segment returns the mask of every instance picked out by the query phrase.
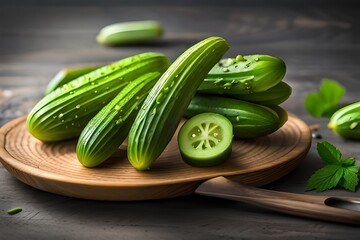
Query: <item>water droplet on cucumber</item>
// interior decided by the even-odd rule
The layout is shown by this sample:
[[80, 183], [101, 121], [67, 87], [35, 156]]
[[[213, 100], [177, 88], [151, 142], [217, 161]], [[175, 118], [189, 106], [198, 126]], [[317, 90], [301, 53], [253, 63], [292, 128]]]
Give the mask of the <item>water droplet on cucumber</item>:
[[81, 105], [77, 104], [79, 105], [75, 105], [77, 106], [74, 108], [79, 109], [80, 109]]
[[163, 89], [164, 93], [168, 93], [170, 89], [168, 88], [170, 87], [166, 87]]
[[245, 61], [246, 61], [242, 55], [237, 55], [235, 59], [236, 62]]
[[232, 88], [232, 83], [230, 82], [226, 83], [223, 85], [223, 87], [226, 91], [227, 90]]
[[160, 92], [156, 99], [156, 103], [159, 104], [162, 102], [165, 97], [165, 94], [161, 92]]
[[114, 109], [115, 111], [119, 111], [121, 108], [121, 106], [117, 104], [118, 105], [115, 105]]
[[151, 115], [155, 115], [157, 111], [157, 109], [155, 108], [151, 111]]
[[356, 122], [352, 122], [350, 125], [350, 129], [355, 129], [358, 125], [360, 123]]
[[240, 116], [236, 116], [236, 121], [239, 122], [240, 120]]
[[220, 78], [216, 80], [215, 79], [214, 83], [217, 84], [222, 82], [223, 80], [223, 78]]
[[57, 116], [60, 118], [61, 118], [65, 115], [62, 113], [61, 113]]
[[117, 125], [119, 125], [123, 123], [123, 119], [121, 118], [120, 118], [114, 123]]
[[219, 66], [228, 67], [232, 65], [233, 63], [234, 65], [234, 59], [230, 58], [226, 58], [228, 59], [223, 59], [219, 62]]

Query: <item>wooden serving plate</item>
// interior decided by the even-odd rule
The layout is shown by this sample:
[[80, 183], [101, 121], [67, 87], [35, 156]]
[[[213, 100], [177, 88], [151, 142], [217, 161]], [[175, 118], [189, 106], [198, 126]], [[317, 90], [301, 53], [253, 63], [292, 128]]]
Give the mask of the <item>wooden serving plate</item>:
[[75, 149], [76, 140], [58, 142], [54, 143], [43, 143], [31, 136], [26, 129], [26, 116], [13, 120], [3, 126], [0, 131], [0, 160], [7, 170], [22, 182], [39, 189], [58, 194], [73, 197], [100, 200], [143, 200], [167, 198], [188, 195], [193, 193], [199, 184], [208, 179], [220, 176], [225, 176], [242, 183], [257, 186], [264, 185], [280, 178], [292, 171], [305, 157], [311, 144], [311, 134], [307, 125], [294, 115], [289, 114], [289, 120], [283, 127], [273, 134], [260, 138], [248, 140], [234, 140], [232, 158], [220, 166], [205, 168], [195, 168], [184, 163], [178, 150], [176, 138], [174, 137], [158, 160], [153, 165], [150, 171], [137, 171], [129, 163], [126, 156], [126, 143], [121, 146], [116, 154], [97, 168], [85, 168], [77, 161]]

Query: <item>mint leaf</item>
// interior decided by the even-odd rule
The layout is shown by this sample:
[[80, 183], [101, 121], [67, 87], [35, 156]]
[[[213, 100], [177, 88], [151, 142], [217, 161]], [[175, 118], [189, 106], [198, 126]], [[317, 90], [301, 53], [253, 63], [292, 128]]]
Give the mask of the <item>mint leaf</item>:
[[355, 189], [358, 184], [359, 178], [357, 172], [358, 174], [358, 168], [356, 167], [350, 167], [348, 168], [343, 168], [343, 176], [340, 182], [339, 181], [339, 185], [346, 189], [351, 190], [349, 191], [355, 192]]
[[328, 165], [316, 171], [310, 178], [307, 185], [306, 190], [307, 191], [315, 189], [316, 191], [321, 192], [332, 188], [336, 186], [342, 177], [343, 175], [343, 168], [337, 165]]
[[325, 163], [330, 164], [337, 164], [341, 165], [341, 152], [334, 146], [328, 142], [326, 141], [322, 142], [317, 144], [317, 149], [318, 153]]
[[320, 87], [318, 92], [309, 93], [306, 97], [304, 104], [306, 109], [312, 116], [317, 117], [330, 117], [336, 109], [338, 103], [345, 93], [345, 88], [334, 80], [324, 79]]
[[306, 187], [306, 191], [315, 189], [317, 191], [324, 191], [332, 188], [338, 186], [340, 186], [348, 190], [355, 192], [356, 187], [359, 182], [359, 178], [358, 174], [360, 171], [360, 166], [354, 166], [356, 162], [354, 157], [350, 157], [341, 159], [342, 155], [339, 149], [334, 146], [328, 142], [325, 141], [317, 144], [317, 149], [320, 156], [326, 165], [322, 168], [316, 171], [310, 178]]
[[356, 162], [355, 158], [351, 157], [347, 158], [341, 160], [342, 166], [346, 167], [347, 166], [354, 166], [355, 162]]

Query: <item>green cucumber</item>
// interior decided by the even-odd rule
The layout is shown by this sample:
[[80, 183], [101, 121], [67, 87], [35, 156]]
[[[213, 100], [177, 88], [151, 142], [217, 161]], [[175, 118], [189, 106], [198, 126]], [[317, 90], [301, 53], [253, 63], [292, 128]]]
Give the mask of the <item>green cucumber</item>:
[[157, 53], [145, 53], [126, 58], [112, 64], [99, 68], [72, 81], [53, 91], [37, 103], [31, 111], [27, 119], [27, 129], [34, 137], [42, 141], [55, 141], [69, 139], [79, 136], [81, 132], [90, 119], [104, 106], [109, 102], [129, 83], [135, 79], [147, 73], [156, 71], [163, 72], [169, 65], [169, 60], [165, 55]]
[[94, 167], [100, 164], [112, 155], [126, 138], [131, 126], [142, 103], [148, 93], [159, 78], [163, 72], [153, 72], [141, 76], [127, 85], [114, 99], [103, 108], [91, 119], [82, 132], [78, 141], [76, 151], [78, 159], [83, 166], [90, 167]]
[[288, 114], [286, 110], [279, 106], [275, 105], [270, 105], [272, 106], [266, 106], [276, 112], [279, 118], [279, 123], [278, 128], [281, 128], [288, 120]]
[[276, 131], [283, 125], [286, 120], [285, 116], [281, 116], [274, 110], [268, 107], [244, 101], [225, 97], [212, 95], [196, 94], [193, 98], [184, 114], [185, 117], [189, 118], [201, 113], [210, 112], [221, 114], [229, 119], [233, 126], [234, 137], [239, 138], [253, 138], [267, 135]]
[[250, 102], [256, 103], [262, 105], [273, 106], [278, 105], [282, 103], [289, 98], [292, 92], [292, 88], [287, 84], [285, 82], [281, 82], [276, 85], [272, 87], [265, 91], [261, 92], [247, 94], [229, 95], [230, 97]]
[[47, 86], [45, 91], [45, 95], [49, 94], [50, 92], [63, 85], [83, 75], [95, 70], [96, 69], [100, 67], [98, 66], [87, 66], [89, 67], [73, 68], [68, 68], [60, 70], [50, 81]]
[[286, 71], [286, 66], [283, 60], [279, 58], [267, 55], [253, 55], [243, 56], [239, 55], [235, 58], [222, 59], [219, 63], [214, 66], [205, 78], [203, 82], [198, 89], [198, 93], [217, 94], [246, 94], [266, 91], [270, 88], [278, 84], [284, 78]]
[[231, 122], [225, 117], [219, 114], [211, 113], [203, 113], [195, 116], [185, 122], [180, 129], [178, 136], [178, 145], [183, 160], [189, 165], [197, 167], [207, 167], [219, 165], [229, 159], [232, 151], [233, 128]]
[[330, 119], [328, 126], [331, 129], [337, 134], [345, 138], [354, 139], [360, 139], [360, 102], [355, 102], [340, 109], [333, 114]]
[[100, 44], [112, 46], [115, 45], [123, 45], [140, 43], [147, 42], [160, 38], [163, 34], [163, 29], [159, 22], [155, 21], [134, 21], [132, 22], [125, 22], [112, 24], [105, 27], [101, 29], [96, 39]]
[[129, 134], [128, 143], [128, 158], [133, 167], [139, 170], [146, 170], [150, 168], [153, 163], [161, 154], [173, 136], [179, 124], [183, 114], [201, 82], [209, 71], [229, 48], [228, 44], [223, 38], [217, 37], [210, 37], [198, 43], [187, 50], [174, 62], [162, 76], [150, 92], [139, 112], [133, 124]]

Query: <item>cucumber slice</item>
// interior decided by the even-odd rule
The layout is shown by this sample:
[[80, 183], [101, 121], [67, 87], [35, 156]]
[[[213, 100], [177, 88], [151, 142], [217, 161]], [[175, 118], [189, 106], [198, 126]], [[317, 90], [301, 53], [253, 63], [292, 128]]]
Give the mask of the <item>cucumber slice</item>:
[[232, 148], [233, 130], [231, 122], [225, 117], [219, 114], [213, 113], [202, 113], [193, 117], [184, 123], [179, 132], [178, 137], [178, 144], [181, 155], [184, 161], [191, 166], [200, 167], [206, 167], [218, 165], [230, 158]]

